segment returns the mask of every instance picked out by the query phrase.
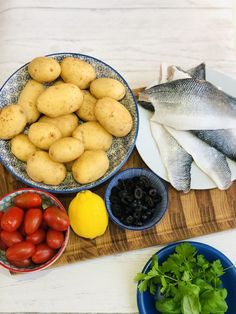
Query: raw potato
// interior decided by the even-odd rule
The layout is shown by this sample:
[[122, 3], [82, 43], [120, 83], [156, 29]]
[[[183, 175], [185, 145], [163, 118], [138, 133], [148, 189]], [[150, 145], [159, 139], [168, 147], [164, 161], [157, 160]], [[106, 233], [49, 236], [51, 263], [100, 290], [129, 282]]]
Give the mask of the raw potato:
[[99, 99], [96, 104], [95, 109], [95, 114], [97, 119], [102, 126], [111, 134], [117, 137], [122, 137], [127, 135], [131, 130], [133, 126], [133, 124], [132, 117], [130, 113], [122, 104], [115, 100], [111, 98], [105, 97], [106, 98]]
[[42, 83], [45, 82], [51, 82], [58, 78], [61, 72], [61, 68], [59, 63], [54, 59], [49, 57], [37, 57], [30, 62], [28, 66], [28, 71], [31, 77], [38, 82]]
[[85, 121], [95, 121], [97, 120], [94, 113], [94, 108], [97, 101], [98, 100], [87, 91], [84, 90], [82, 91], [84, 96], [83, 101], [80, 107], [76, 112], [79, 118]]
[[45, 86], [33, 80], [30, 80], [21, 92], [18, 101], [18, 105], [20, 105], [23, 109], [25, 113], [27, 118], [27, 122], [31, 124], [32, 123], [34, 122], [39, 118], [40, 114], [36, 106], [36, 101], [40, 94], [45, 90]]
[[78, 110], [83, 101], [83, 94], [77, 86], [73, 84], [62, 83], [58, 85], [50, 87], [39, 96], [37, 100], [37, 107], [40, 112], [52, 118], [71, 113]]
[[37, 150], [36, 146], [31, 143], [27, 135], [23, 134], [20, 134], [16, 136], [11, 140], [11, 151], [15, 157], [21, 160], [22, 161], [27, 161], [27, 160], [31, 154], [35, 152]]
[[77, 58], [70, 57], [66, 57], [61, 63], [61, 76], [64, 81], [68, 83], [72, 83], [78, 86], [79, 88], [84, 89], [88, 88], [91, 81], [93, 81], [96, 77], [95, 68], [94, 70], [93, 66], [86, 62]]
[[115, 79], [109, 78], [98, 78], [92, 82], [90, 86], [90, 90], [91, 94], [95, 96], [97, 98], [110, 97], [116, 100], [120, 100], [125, 96], [126, 92], [126, 90], [122, 83]]
[[61, 79], [59, 79], [53, 83], [52, 86], [56, 86], [61, 84], [65, 82]]
[[25, 126], [26, 126], [27, 120], [26, 116], [21, 106], [13, 104], [10, 104], [2, 109], [0, 112], [0, 139], [10, 139], [22, 132]]
[[84, 145], [85, 150], [100, 150], [98, 149], [105, 150], [105, 151], [109, 149], [112, 143], [112, 135], [107, 132], [98, 122], [85, 122], [77, 127], [73, 133], [73, 137], [77, 138], [77, 133], [79, 138], [80, 137], [82, 132], [82, 134]]
[[36, 153], [31, 154], [27, 161], [27, 165], [26, 170], [29, 177], [34, 181], [38, 182], [42, 182], [45, 184], [54, 185], [58, 185], [65, 179], [66, 175], [66, 169], [64, 165], [60, 163], [54, 161], [50, 159], [49, 155], [47, 152], [39, 151], [34, 152]]
[[103, 150], [88, 150], [83, 153], [74, 163], [72, 167], [72, 171], [74, 179], [81, 184], [84, 184], [92, 182], [97, 180], [103, 176], [105, 174], [109, 167], [109, 160], [106, 154]]
[[66, 115], [60, 116], [56, 118], [50, 118], [46, 116], [41, 117], [39, 120], [39, 122], [43, 122], [55, 125], [61, 131], [62, 137], [67, 137], [71, 136], [73, 131], [75, 130], [78, 125], [78, 117], [74, 114], [68, 114]]
[[56, 141], [50, 146], [49, 153], [50, 158], [55, 161], [64, 163], [72, 161], [78, 158], [84, 151], [84, 146], [83, 142], [75, 138], [71, 137], [66, 137]]
[[37, 147], [44, 150], [48, 150], [52, 143], [62, 137], [60, 130], [55, 126], [51, 124], [43, 122], [36, 122], [30, 126], [28, 134], [29, 138], [30, 141]]

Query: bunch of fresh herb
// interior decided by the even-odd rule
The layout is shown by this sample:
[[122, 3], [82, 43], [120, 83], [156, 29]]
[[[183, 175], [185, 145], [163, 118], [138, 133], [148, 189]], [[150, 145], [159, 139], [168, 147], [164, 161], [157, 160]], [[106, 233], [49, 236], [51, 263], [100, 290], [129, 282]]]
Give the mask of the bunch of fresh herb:
[[158, 299], [156, 302], [156, 308], [160, 313], [169, 314], [223, 314], [227, 311], [228, 307], [225, 300], [227, 296], [227, 290], [222, 287], [222, 282], [220, 278], [225, 272], [219, 259], [209, 263], [203, 255], [197, 253], [196, 248], [186, 242], [176, 246], [174, 253], [170, 255], [166, 261], [159, 265], [158, 258], [155, 254], [152, 259], [151, 269], [146, 273], [138, 273], [135, 278], [135, 281], [139, 281], [138, 288], [141, 293], [149, 289], [153, 295], [159, 295]]

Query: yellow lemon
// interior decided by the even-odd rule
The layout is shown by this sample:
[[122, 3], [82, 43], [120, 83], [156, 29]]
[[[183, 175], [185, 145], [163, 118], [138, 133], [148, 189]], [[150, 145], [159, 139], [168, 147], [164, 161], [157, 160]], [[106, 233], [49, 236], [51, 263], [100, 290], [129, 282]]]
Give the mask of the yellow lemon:
[[92, 239], [105, 233], [108, 223], [108, 215], [106, 209], [105, 204], [102, 198], [96, 194], [88, 190], [86, 191], [79, 192], [76, 196], [71, 202], [69, 206], [69, 212], [70, 224], [75, 233], [80, 236], [86, 238]]

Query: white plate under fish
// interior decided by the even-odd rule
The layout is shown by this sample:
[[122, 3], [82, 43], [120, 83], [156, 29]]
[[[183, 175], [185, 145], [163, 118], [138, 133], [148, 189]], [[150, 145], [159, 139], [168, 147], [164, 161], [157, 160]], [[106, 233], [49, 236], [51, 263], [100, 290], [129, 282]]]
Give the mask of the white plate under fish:
[[[136, 146], [140, 155], [146, 164], [152, 171], [165, 180], [169, 182], [166, 170], [161, 158], [158, 148], [152, 136], [150, 125], [149, 121], [153, 113], [139, 106], [139, 118], [140, 120], [138, 137], [136, 142]], [[225, 92], [235, 97], [236, 97], [236, 80], [233, 79], [219, 72], [212, 70], [206, 69], [206, 76], [207, 80], [220, 88]], [[216, 184], [202, 171], [201, 171], [193, 161], [191, 172], [191, 189], [209, 189], [216, 188]], [[236, 180], [236, 162], [233, 161], [227, 158], [228, 163], [231, 170], [232, 176], [232, 180]]]

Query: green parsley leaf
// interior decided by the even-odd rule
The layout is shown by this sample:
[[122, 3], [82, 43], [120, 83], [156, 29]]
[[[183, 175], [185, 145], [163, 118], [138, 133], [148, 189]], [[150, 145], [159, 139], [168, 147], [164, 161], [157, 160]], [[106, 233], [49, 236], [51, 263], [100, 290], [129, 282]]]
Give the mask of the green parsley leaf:
[[205, 313], [220, 313], [220, 312], [224, 313], [227, 311], [228, 307], [226, 302], [225, 299], [227, 295], [227, 290], [225, 289], [217, 289], [213, 290], [209, 290], [202, 293], [200, 297], [200, 300], [202, 308], [202, 312]]
[[217, 260], [215, 260], [211, 265], [211, 269], [212, 273], [216, 276], [220, 276], [224, 274], [224, 270], [222, 265], [219, 259]]
[[191, 257], [189, 256], [194, 256], [196, 252], [196, 248], [192, 246], [192, 245], [187, 242], [185, 242], [177, 246], [176, 247], [175, 251], [180, 255], [181, 255], [186, 258]]
[[174, 299], [166, 298], [167, 299], [162, 299], [157, 301], [156, 304], [156, 309], [160, 312], [166, 314], [181, 314], [181, 306], [180, 302], [178, 303], [176, 303]]
[[137, 273], [134, 279], [135, 282], [137, 282], [141, 280], [144, 280], [146, 276], [146, 274], [142, 273]]

